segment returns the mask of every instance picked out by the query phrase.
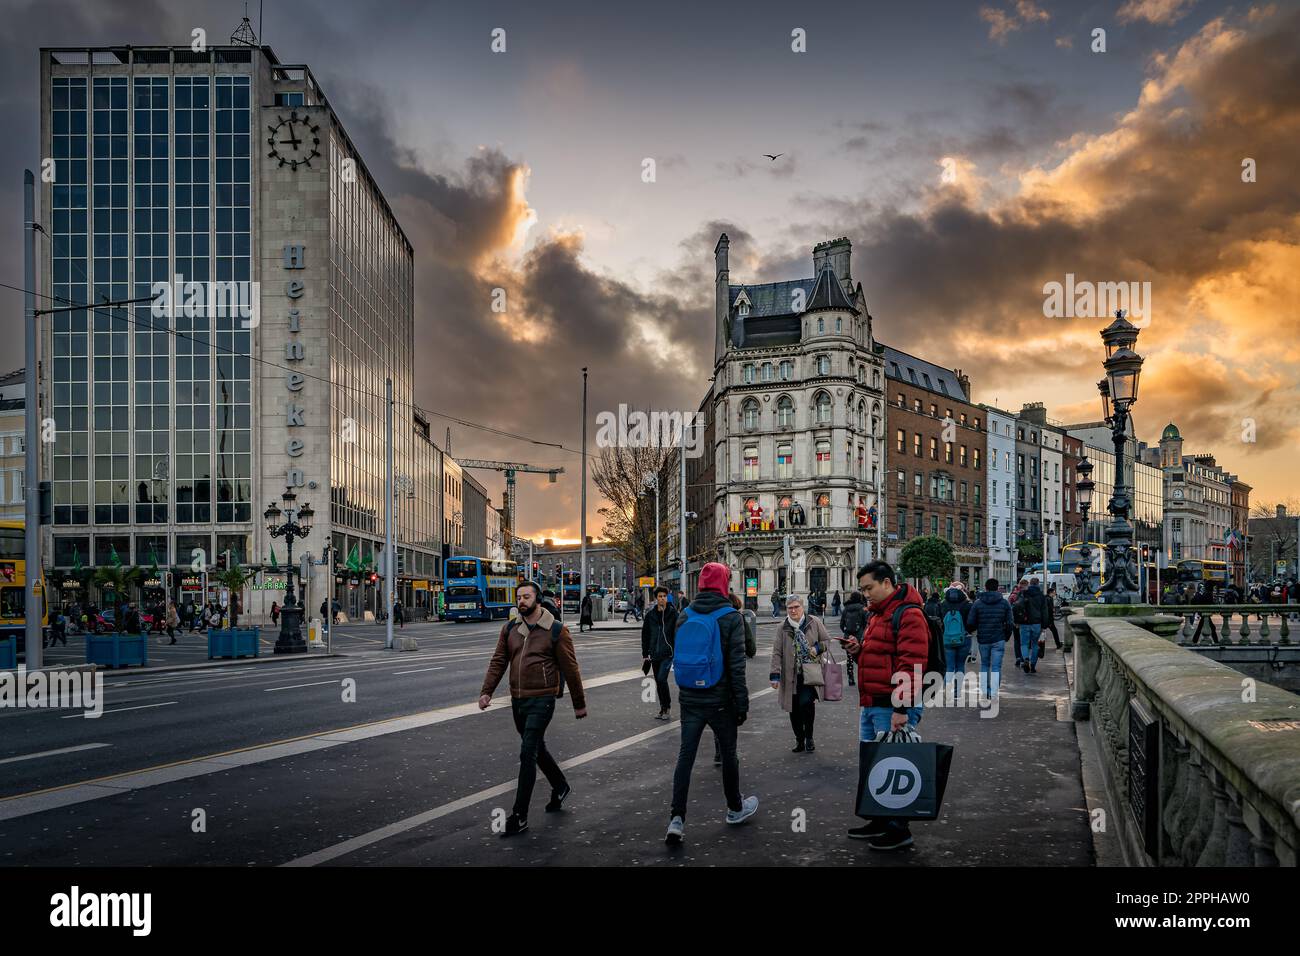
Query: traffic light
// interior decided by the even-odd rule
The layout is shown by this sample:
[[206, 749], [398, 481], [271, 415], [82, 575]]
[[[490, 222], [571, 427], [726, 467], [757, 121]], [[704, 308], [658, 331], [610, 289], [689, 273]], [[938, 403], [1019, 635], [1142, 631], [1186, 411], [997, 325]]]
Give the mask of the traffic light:
[[368, 574], [367, 582], [372, 585], [376, 585], [378, 581], [379, 575], [377, 572], [373, 571]]
[[540, 570], [540, 563], [535, 560], [532, 564], [532, 571], [535, 576]]

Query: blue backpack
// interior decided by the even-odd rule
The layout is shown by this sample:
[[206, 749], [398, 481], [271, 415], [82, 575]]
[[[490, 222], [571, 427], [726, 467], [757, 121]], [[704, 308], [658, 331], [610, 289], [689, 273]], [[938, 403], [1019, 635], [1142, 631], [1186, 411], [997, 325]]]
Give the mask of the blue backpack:
[[946, 648], [954, 648], [961, 647], [966, 639], [966, 631], [964, 622], [961, 612], [956, 610], [950, 610], [944, 615], [943, 632], [943, 643]]
[[717, 685], [723, 676], [724, 663], [719, 620], [723, 615], [736, 612], [733, 607], [727, 605], [709, 614], [691, 614], [688, 609], [683, 611], [676, 628], [673, 662], [673, 668], [679, 688], [694, 689], [706, 689]]

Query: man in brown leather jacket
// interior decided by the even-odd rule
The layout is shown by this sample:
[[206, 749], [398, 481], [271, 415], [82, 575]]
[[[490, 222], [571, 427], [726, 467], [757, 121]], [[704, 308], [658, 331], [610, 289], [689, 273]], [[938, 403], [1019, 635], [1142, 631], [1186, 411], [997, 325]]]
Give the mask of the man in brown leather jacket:
[[504, 624], [480, 691], [479, 709], [487, 708], [508, 664], [512, 711], [516, 728], [521, 737], [520, 768], [515, 803], [502, 837], [514, 836], [526, 829], [529, 806], [539, 766], [552, 787], [552, 796], [545, 809], [549, 812], [559, 811], [571, 790], [557, 763], [545, 746], [544, 734], [553, 717], [557, 698], [563, 695], [564, 684], [569, 685], [576, 719], [587, 717], [585, 697], [571, 635], [540, 602], [540, 590], [534, 582], [525, 582], [516, 589], [516, 604], [520, 616]]

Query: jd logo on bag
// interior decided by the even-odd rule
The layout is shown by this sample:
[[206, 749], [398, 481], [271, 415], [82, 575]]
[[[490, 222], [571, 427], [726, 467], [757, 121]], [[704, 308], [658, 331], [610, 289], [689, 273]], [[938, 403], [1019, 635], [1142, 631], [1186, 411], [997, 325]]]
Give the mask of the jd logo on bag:
[[864, 818], [904, 818], [930, 820], [937, 819], [945, 790], [953, 752], [953, 746], [923, 742], [895, 743], [880, 741], [860, 742], [860, 762], [855, 814]]

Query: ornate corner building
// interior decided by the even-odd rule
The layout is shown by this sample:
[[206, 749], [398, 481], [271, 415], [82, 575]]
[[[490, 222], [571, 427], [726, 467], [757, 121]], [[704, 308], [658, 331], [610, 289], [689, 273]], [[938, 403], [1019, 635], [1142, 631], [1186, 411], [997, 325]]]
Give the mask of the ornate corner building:
[[[716, 282], [714, 383], [703, 404], [709, 420], [709, 452], [692, 470], [691, 485], [706, 477], [712, 493], [697, 521], [691, 549], [693, 559], [717, 557], [733, 569], [733, 590], [754, 608], [774, 593], [844, 592], [852, 588], [856, 562], [877, 552], [885, 420], [883, 346], [876, 344], [862, 286], [850, 276], [851, 243], [843, 237], [814, 246], [812, 277], [768, 283], [732, 283], [729, 271], [729, 238], [723, 233], [715, 249]], [[791, 559], [787, 568], [785, 538], [791, 535]]]

